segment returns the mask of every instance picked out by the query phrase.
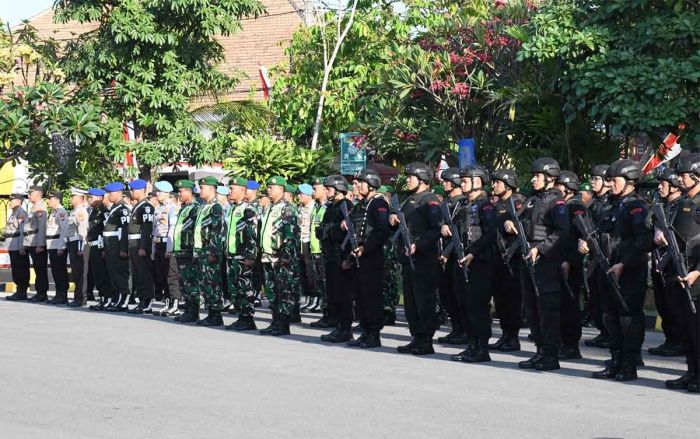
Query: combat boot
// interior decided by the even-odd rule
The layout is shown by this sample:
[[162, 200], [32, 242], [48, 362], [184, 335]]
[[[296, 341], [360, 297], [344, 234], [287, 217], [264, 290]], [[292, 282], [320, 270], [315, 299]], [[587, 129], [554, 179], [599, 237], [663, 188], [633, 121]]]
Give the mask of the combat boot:
[[332, 343], [344, 343], [353, 340], [353, 334], [351, 328], [343, 325], [343, 326], [339, 325], [336, 329], [330, 333], [321, 336], [321, 341]]
[[434, 354], [434, 350], [432, 340], [432, 338], [422, 338], [418, 339], [416, 343], [410, 352], [412, 355], [421, 356], [425, 355]]
[[32, 298], [28, 299], [28, 302], [35, 303], [42, 303], [47, 301], [48, 297], [46, 293], [36, 293]]
[[567, 360], [580, 359], [582, 358], [579, 347], [576, 344], [571, 346], [562, 346], [559, 351], [558, 358], [563, 360]]
[[585, 340], [584, 342], [585, 346], [602, 348], [606, 349], [610, 347], [609, 341], [607, 335], [601, 333], [597, 336], [592, 339]]
[[271, 335], [272, 333], [279, 324], [278, 319], [278, 317], [273, 314], [273, 319], [269, 326], [265, 328], [259, 330], [260, 335]]
[[315, 322], [310, 323], [310, 327], [316, 328], [320, 328], [324, 329], [331, 328], [337, 326], [337, 323], [327, 315], [324, 315], [322, 318]]
[[539, 371], [545, 371], [556, 370], [560, 369], [560, 365], [558, 359], [556, 355], [543, 355], [542, 359], [535, 363], [535, 369]]
[[398, 345], [397, 349], [399, 353], [410, 353], [412, 349], [416, 346], [417, 342], [416, 338], [414, 336], [409, 343], [405, 345], [399, 346]]
[[47, 304], [56, 305], [64, 305], [64, 304], [68, 303], [67, 294], [65, 293], [57, 293], [52, 299], [48, 300]]
[[351, 340], [346, 343], [348, 347], [359, 347], [362, 343], [367, 337], [367, 333], [363, 332], [357, 339]]
[[15, 292], [15, 293], [7, 297], [6, 296], [6, 300], [11, 301], [26, 301], [28, 298], [26, 292]]
[[463, 331], [459, 330], [454, 330], [444, 337], [440, 337], [436, 340], [439, 344], [460, 345], [468, 343], [468, 337]]
[[494, 343], [492, 343], [488, 344], [488, 349], [495, 350], [500, 350], [501, 346], [505, 344], [509, 337], [508, 337], [504, 332], [501, 337]]
[[253, 316], [241, 316], [237, 321], [227, 327], [226, 329], [238, 331], [243, 331], [256, 330], [257, 328]]
[[390, 309], [385, 309], [383, 313], [383, 325], [386, 326], [395, 326], [396, 324], [396, 312]]
[[365, 338], [360, 344], [360, 348], [365, 349], [369, 349], [374, 348], [381, 347], [381, 342], [380, 333], [377, 331], [371, 331], [366, 334]]
[[508, 335], [502, 345], [498, 349], [499, 351], [504, 352], [509, 352], [520, 351], [521, 347], [518, 336], [516, 335]]
[[539, 347], [535, 355], [529, 359], [518, 363], [518, 367], [522, 369], [534, 369], [536, 364], [541, 361], [544, 357], [540, 348], [539, 350]]
[[453, 361], [458, 361], [471, 363], [486, 362], [490, 362], [491, 360], [486, 344], [481, 344], [483, 345], [478, 345], [471, 349], [466, 350], [462, 352], [451, 357]]
[[187, 302], [186, 305], [185, 312], [176, 318], [177, 321], [181, 323], [188, 323], [197, 322], [199, 319], [199, 303], [193, 303]]
[[197, 326], [210, 327], [223, 326], [224, 324], [222, 316], [220, 311], [214, 311], [210, 310], [206, 318], [197, 321], [196, 324]]
[[86, 303], [86, 302], [81, 294], [76, 294], [75, 293], [74, 298], [71, 302], [67, 303], [67, 306], [72, 308], [77, 307], [81, 307], [87, 304]]
[[682, 376], [676, 379], [670, 380], [665, 380], [665, 385], [668, 389], [675, 390], [681, 390], [688, 389], [689, 384], [691, 377], [689, 373], [687, 373]]
[[695, 375], [690, 377], [687, 388], [688, 392], [693, 393], [700, 393], [700, 376], [696, 373]]
[[271, 336], [282, 336], [290, 334], [290, 327], [289, 316], [281, 316], [277, 324], [270, 333]]
[[638, 378], [636, 365], [635, 365], [634, 361], [622, 361], [618, 373], [614, 377], [615, 381], [623, 382], [635, 380]]
[[600, 379], [610, 379], [615, 378], [621, 367], [620, 356], [620, 352], [611, 352], [612, 357], [609, 362], [606, 363], [606, 367], [602, 371], [594, 372], [592, 375], [593, 378]]

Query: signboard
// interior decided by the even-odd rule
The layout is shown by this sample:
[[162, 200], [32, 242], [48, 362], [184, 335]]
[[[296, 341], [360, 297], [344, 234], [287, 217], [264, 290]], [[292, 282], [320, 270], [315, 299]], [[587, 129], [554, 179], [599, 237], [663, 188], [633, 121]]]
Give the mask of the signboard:
[[458, 141], [459, 165], [460, 169], [464, 168], [467, 166], [476, 164], [475, 155], [475, 138], [466, 138], [464, 139], [459, 139]]
[[360, 133], [340, 133], [340, 173], [343, 175], [353, 175], [365, 168], [366, 164], [366, 150], [364, 145], [357, 145], [354, 140], [357, 137], [361, 135]]

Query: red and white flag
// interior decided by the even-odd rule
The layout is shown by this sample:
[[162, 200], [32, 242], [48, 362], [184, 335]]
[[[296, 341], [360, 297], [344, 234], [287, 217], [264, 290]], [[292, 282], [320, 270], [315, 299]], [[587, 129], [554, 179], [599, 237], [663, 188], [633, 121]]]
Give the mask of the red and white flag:
[[258, 63], [259, 76], [261, 81], [262, 87], [263, 92], [266, 99], [270, 99], [270, 90], [272, 86], [269, 76], [268, 69], [262, 65], [263, 64]]
[[[123, 137], [124, 141], [129, 142], [135, 142], [135, 135], [133, 125], [126, 122], [123, 125]], [[135, 152], [128, 150], [125, 153], [124, 162], [123, 164], [125, 169], [131, 167], [138, 167]]]
[[667, 162], [679, 155], [682, 149], [678, 141], [680, 136], [673, 133], [669, 133], [658, 148], [645, 163], [642, 169], [642, 175], [647, 175], [662, 164]]
[[441, 155], [441, 159], [436, 169], [435, 176], [436, 180], [439, 181], [441, 180], [441, 175], [443, 173], [441, 172], [450, 167], [446, 161], [445, 155]]

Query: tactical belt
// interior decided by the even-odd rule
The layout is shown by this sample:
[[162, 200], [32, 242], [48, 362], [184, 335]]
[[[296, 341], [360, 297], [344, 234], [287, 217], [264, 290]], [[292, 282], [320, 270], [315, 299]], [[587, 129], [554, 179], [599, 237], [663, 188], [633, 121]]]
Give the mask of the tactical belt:
[[77, 241], [82, 239], [82, 237], [78, 235], [70, 237], [69, 237], [66, 239], [70, 242], [72, 242]]
[[92, 246], [98, 246], [100, 241], [98, 240], [94, 240], [96, 241], [89, 241], [89, 245]]
[[102, 236], [106, 238], [111, 237], [116, 237], [121, 238], [121, 230], [116, 230], [118, 231], [106, 231], [102, 233]]
[[128, 240], [137, 240], [141, 239], [141, 235], [140, 233], [138, 234], [128, 234]]
[[48, 240], [51, 240], [60, 238], [61, 235], [60, 234], [58, 235], [54, 235], [46, 236], [47, 241]]
[[157, 243], [167, 243], [168, 241], [168, 237], [166, 236], [164, 237], [154, 237], [154, 242]]
[[19, 237], [20, 235], [20, 233], [19, 232], [9, 235], [5, 235], [5, 238], [10, 238]]
[[24, 236], [29, 236], [37, 233], [39, 231], [37, 230], [29, 230], [24, 232]]

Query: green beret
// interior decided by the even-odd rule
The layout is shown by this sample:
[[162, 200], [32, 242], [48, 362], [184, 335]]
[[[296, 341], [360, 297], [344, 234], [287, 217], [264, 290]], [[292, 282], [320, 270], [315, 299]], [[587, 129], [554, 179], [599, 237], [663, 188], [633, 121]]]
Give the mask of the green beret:
[[193, 189], [195, 185], [192, 181], [184, 179], [182, 179], [175, 182], [175, 188], [179, 189], [180, 188]]
[[247, 187], [248, 183], [247, 179], [243, 177], [234, 177], [229, 180], [228, 186], [238, 186]]
[[288, 192], [294, 194], [297, 192], [297, 185], [290, 183], [288, 183], [285, 187], [285, 192]]
[[324, 178], [320, 177], [314, 177], [311, 182], [310, 184], [313, 186], [318, 185], [323, 185], [324, 183]]
[[592, 191], [592, 187], [590, 183], [586, 182], [585, 182], [581, 184], [578, 189], [580, 191]]
[[274, 185], [279, 186], [286, 187], [287, 183], [286, 179], [284, 177], [278, 176], [272, 176], [274, 177], [270, 177], [267, 181], [266, 184], [268, 187]]
[[219, 182], [215, 177], [211, 176], [206, 176], [208, 177], [201, 178], [198, 182], [200, 186], [205, 185], [213, 186], [215, 187], [219, 185]]
[[393, 187], [392, 187], [388, 185], [382, 185], [378, 188], [377, 192], [382, 194], [389, 193], [393, 193], [394, 191]]
[[437, 195], [441, 195], [443, 196], [445, 195], [445, 191], [443, 187], [441, 186], [437, 186], [433, 188], [433, 193]]

